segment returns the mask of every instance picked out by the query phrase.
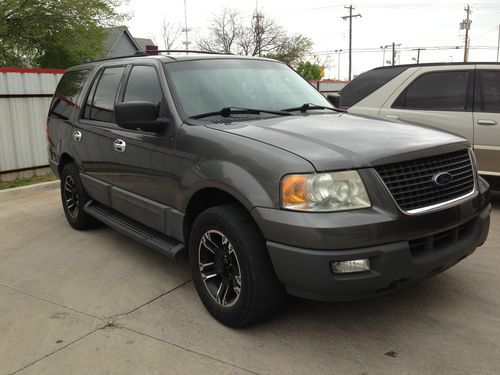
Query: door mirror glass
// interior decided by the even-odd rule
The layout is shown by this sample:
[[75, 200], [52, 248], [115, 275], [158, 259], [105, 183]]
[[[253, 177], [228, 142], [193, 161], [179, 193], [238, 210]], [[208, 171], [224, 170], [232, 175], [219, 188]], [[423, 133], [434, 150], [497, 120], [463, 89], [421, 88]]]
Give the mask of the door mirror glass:
[[169, 120], [158, 118], [158, 106], [150, 102], [136, 101], [131, 101], [129, 102], [124, 102], [116, 104], [115, 109], [115, 113], [116, 123], [121, 127], [132, 130], [140, 130], [159, 133], [163, 131]]

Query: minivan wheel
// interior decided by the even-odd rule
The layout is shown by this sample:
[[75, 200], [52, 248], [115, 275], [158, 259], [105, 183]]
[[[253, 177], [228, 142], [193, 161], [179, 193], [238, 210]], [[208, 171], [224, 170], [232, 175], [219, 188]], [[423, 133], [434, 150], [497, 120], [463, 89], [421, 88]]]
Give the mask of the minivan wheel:
[[88, 196], [80, 180], [78, 168], [72, 163], [64, 165], [60, 174], [61, 183], [60, 186], [62, 203], [65, 215], [69, 224], [76, 229], [87, 229], [96, 226], [99, 222], [94, 218], [86, 213], [83, 208], [90, 198]]
[[233, 327], [240, 327], [263, 319], [273, 314], [282, 304], [285, 294], [285, 289], [276, 276], [266, 247], [264, 238], [248, 213], [236, 205], [225, 205], [208, 209], [200, 214], [196, 219], [193, 225], [189, 242], [189, 257], [194, 283], [201, 300], [206, 308], [213, 317], [225, 325]]

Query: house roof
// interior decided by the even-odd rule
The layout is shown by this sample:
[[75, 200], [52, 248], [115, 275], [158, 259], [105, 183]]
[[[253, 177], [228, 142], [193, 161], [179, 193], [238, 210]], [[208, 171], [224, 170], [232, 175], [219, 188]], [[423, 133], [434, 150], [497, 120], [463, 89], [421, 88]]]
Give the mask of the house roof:
[[134, 38], [137, 44], [139, 45], [140, 49], [140, 50], [144, 51], [146, 50], [146, 46], [151, 45], [156, 45], [151, 39], [145, 38]]
[[142, 51], [146, 50], [146, 45], [156, 45], [151, 39], [143, 38], [134, 38], [131, 34], [126, 26], [117, 26], [113, 27], [107, 29], [108, 33], [107, 37], [104, 42], [104, 48], [107, 53], [113, 50], [116, 44], [123, 33], [129, 38], [132, 44], [136, 47], [137, 51]]

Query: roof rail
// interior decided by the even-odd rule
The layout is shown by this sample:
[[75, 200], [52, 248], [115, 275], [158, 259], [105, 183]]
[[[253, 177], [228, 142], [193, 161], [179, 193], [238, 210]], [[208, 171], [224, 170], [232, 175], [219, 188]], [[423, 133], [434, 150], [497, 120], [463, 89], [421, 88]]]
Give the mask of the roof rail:
[[158, 53], [187, 53], [206, 54], [227, 55], [233, 55], [230, 53], [224, 53], [211, 51], [197, 50], [150, 50], [148, 51], [143, 51], [147, 54], [150, 55]]
[[142, 57], [150, 56], [151, 55], [144, 51], [136, 51], [134, 54], [130, 55], [125, 55], [121, 56], [111, 57], [96, 59], [89, 59], [84, 61], [84, 63], [88, 63], [104, 61], [119, 59], [125, 58]]

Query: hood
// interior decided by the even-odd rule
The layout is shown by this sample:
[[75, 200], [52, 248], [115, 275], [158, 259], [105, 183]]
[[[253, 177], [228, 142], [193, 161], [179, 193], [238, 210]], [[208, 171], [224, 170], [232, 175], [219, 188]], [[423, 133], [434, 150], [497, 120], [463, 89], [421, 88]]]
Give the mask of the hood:
[[282, 149], [297, 155], [309, 161], [319, 171], [369, 167], [426, 157], [459, 150], [468, 147], [468, 141], [461, 137], [430, 128], [398, 123], [350, 114], [341, 113], [339, 114], [322, 114], [282, 117], [263, 120], [239, 122], [228, 124], [219, 124], [207, 125], [211, 128], [262, 142]]

